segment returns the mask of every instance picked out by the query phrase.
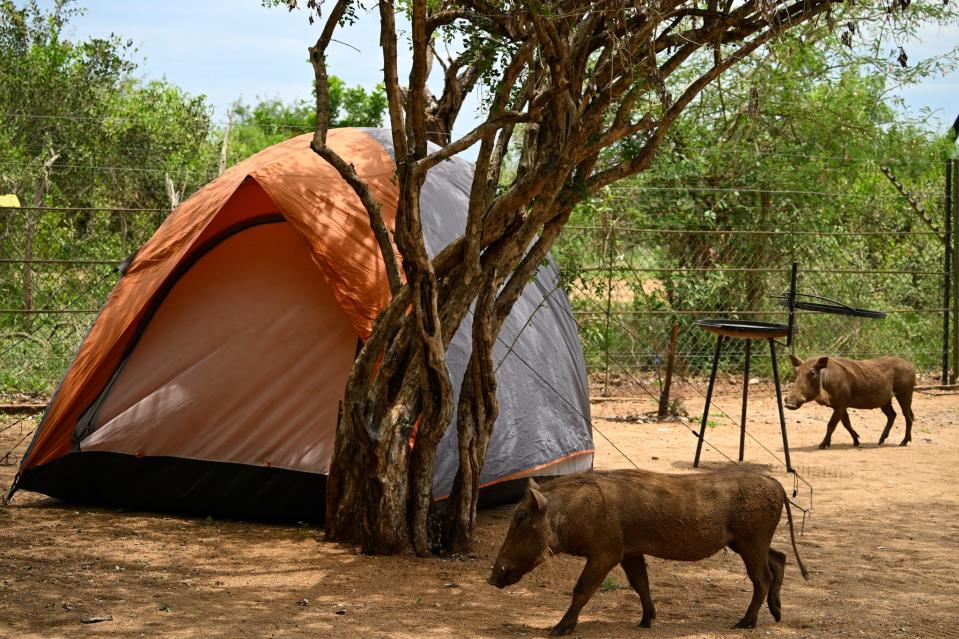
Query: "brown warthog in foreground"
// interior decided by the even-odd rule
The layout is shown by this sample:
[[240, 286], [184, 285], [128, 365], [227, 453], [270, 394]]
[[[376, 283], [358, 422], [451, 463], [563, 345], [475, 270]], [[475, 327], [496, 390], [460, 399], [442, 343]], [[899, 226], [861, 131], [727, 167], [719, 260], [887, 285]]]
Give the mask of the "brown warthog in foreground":
[[914, 417], [911, 407], [912, 396], [916, 381], [916, 369], [912, 364], [900, 358], [888, 357], [866, 360], [855, 360], [837, 357], [813, 357], [803, 361], [793, 355], [789, 355], [795, 370], [795, 379], [784, 402], [785, 407], [793, 410], [798, 409], [803, 403], [811, 401], [833, 408], [833, 413], [828, 422], [825, 437], [818, 448], [823, 449], [829, 448], [833, 432], [840, 420], [852, 437], [855, 446], [860, 446], [859, 437], [851, 425], [847, 408], [869, 409], [880, 408], [887, 417], [887, 422], [879, 440], [880, 445], [887, 439], [896, 416], [892, 403], [892, 396], [896, 397], [906, 422], [905, 436], [900, 445], [905, 447], [911, 440], [911, 431]]
[[791, 513], [784, 489], [776, 479], [736, 469], [730, 469], [701, 474], [674, 475], [635, 470], [579, 473], [556, 479], [540, 488], [532, 479], [526, 497], [516, 506], [508, 532], [487, 581], [499, 589], [512, 584], [553, 554], [564, 553], [587, 557], [585, 568], [576, 584], [570, 608], [549, 634], [564, 635], [574, 631], [580, 611], [612, 568], [620, 564], [641, 600], [643, 613], [640, 625], [647, 628], [656, 615], [650, 592], [644, 555], [688, 562], [705, 559], [727, 546], [742, 556], [754, 588], [752, 599], [737, 628], [753, 628], [764, 597], [775, 620], [781, 620], [780, 590], [783, 579], [786, 555], [769, 547], [785, 503], [794, 552], [804, 578], [809, 578], [796, 550]]

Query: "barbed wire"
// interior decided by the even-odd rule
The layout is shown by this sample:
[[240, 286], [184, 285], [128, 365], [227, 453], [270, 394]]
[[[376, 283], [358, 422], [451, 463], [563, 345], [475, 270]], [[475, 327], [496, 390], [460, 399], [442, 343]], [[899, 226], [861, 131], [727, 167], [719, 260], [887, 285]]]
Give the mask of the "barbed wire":
[[[856, 163], [882, 164], [935, 166], [941, 164], [941, 160], [906, 159], [894, 157], [870, 156], [865, 152], [862, 157], [856, 157], [843, 155], [752, 150], [750, 154], [806, 160], [821, 160], [831, 162]], [[194, 127], [180, 127], [185, 131], [220, 133], [229, 125], [232, 129], [242, 128], [279, 129], [308, 133], [314, 131], [315, 127], [304, 124], [295, 124], [279, 121], [267, 121], [212, 120]], [[11, 119], [16, 118], [50, 120], [108, 122], [127, 122], [143, 124], [144, 119], [126, 116], [91, 116], [60, 114], [40, 114], [20, 112], [1, 112], [0, 117]], [[156, 148], [176, 149], [180, 146], [173, 144], [166, 146], [159, 143]], [[45, 151], [47, 147], [38, 148], [39, 151]], [[430, 133], [445, 133], [437, 130]], [[709, 179], [703, 176], [699, 179]]]
[[852, 192], [836, 192], [813, 190], [764, 188], [744, 187], [719, 187], [682, 185], [682, 186], [641, 186], [615, 185], [606, 187], [612, 191], [629, 192], [687, 192], [744, 193], [779, 195], [803, 195], [836, 198], [842, 198], [898, 201], [902, 197], [894, 194], [860, 193]]
[[[821, 236], [830, 237], [861, 236], [865, 237], [876, 236], [895, 236], [899, 237], [914, 236], [931, 236], [938, 237], [939, 234], [933, 231], [865, 231], [861, 230], [831, 231], [741, 229], [707, 229], [666, 227], [662, 228], [652, 227], [633, 227], [616, 225], [616, 232], [643, 234], [719, 235], [791, 236]], [[567, 225], [563, 231], [605, 231], [608, 227], [581, 225]]]
[[42, 206], [23, 205], [16, 207], [6, 207], [0, 206], [0, 213], [10, 213], [18, 211], [27, 211], [31, 210], [35, 211], [77, 213], [100, 212], [132, 213], [155, 212], [161, 212], [168, 213], [172, 210], [168, 208], [148, 208], [126, 207], [96, 206], [80, 206], [76, 207], [58, 206]]
[[[722, 193], [738, 194], [742, 193], [780, 195], [797, 195], [875, 201], [898, 201], [902, 197], [894, 194], [838, 192], [815, 190], [744, 187], [721, 187], [688, 185], [676, 186], [614, 186], [606, 187], [613, 191], [636, 193], [677, 192]], [[97, 171], [105, 173], [120, 172], [203, 176], [205, 181], [217, 177], [218, 172], [196, 169], [138, 166], [65, 164], [54, 164], [46, 170], [52, 173], [67, 171]], [[0, 166], [8, 166], [21, 168], [36, 167], [36, 162], [22, 162], [0, 161]], [[302, 177], [302, 173], [272, 173], [272, 177]], [[340, 176], [329, 176], [330, 180], [341, 180]]]

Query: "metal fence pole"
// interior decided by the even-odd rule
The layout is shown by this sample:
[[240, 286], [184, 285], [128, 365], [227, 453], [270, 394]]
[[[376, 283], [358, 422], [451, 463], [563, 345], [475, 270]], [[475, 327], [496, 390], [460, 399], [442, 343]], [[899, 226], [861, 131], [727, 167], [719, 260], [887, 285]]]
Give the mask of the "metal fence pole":
[[607, 213], [604, 217], [604, 221], [606, 228], [605, 244], [607, 261], [607, 269], [605, 319], [604, 348], [604, 389], [603, 396], [609, 396], [610, 358], [610, 334], [611, 312], [612, 285], [613, 273], [613, 226]]
[[953, 159], [947, 159], [945, 166], [944, 230], [944, 239], [943, 310], [942, 362], [941, 383], [945, 384], [949, 383], [949, 356], [950, 322], [950, 305], [952, 258], [951, 222], [953, 215]]
[[952, 263], [951, 283], [952, 287], [952, 343], [953, 347], [952, 358], [952, 368], [950, 382], [955, 384], [959, 370], [959, 245], [957, 241], [959, 234], [959, 203], [956, 196], [956, 187], [959, 182], [959, 161], [952, 159], [952, 243], [951, 251]]
[[788, 296], [788, 332], [786, 345], [792, 354], [792, 348], [794, 339], [795, 327], [795, 307], [797, 287], [798, 271], [798, 262], [793, 261], [791, 266], [790, 285]]

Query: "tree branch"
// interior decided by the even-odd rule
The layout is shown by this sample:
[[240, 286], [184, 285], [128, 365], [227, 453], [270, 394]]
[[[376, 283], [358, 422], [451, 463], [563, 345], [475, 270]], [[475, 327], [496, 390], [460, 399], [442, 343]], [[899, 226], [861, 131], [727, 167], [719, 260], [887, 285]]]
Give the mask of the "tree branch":
[[403, 285], [397, 256], [388, 230], [383, 219], [380, 205], [375, 199], [368, 185], [358, 176], [353, 167], [327, 146], [315, 146], [311, 144], [312, 150], [334, 167], [345, 181], [349, 184], [360, 199], [368, 213], [371, 228], [380, 250], [386, 270], [391, 294], [395, 296]]
[[532, 120], [533, 115], [526, 113], [506, 112], [484, 122], [462, 137], [417, 162], [418, 170], [426, 171], [443, 161], [465, 150], [483, 138], [505, 127]]
[[326, 21], [320, 36], [314, 45], [309, 48], [309, 58], [314, 69], [316, 96], [316, 122], [312, 147], [325, 147], [327, 133], [329, 126], [329, 88], [326, 64], [326, 50], [332, 38], [334, 32], [344, 14], [348, 4], [348, 0], [338, 0]]

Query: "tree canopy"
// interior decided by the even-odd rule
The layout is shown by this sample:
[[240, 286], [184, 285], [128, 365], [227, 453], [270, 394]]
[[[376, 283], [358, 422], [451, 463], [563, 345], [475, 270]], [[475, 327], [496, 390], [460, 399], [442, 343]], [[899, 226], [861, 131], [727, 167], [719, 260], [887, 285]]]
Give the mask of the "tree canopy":
[[[280, 142], [294, 135], [314, 131], [316, 124], [316, 107], [305, 99], [286, 103], [279, 99], [259, 99], [256, 104], [248, 105], [239, 102], [232, 107], [232, 126], [229, 144], [230, 165], [272, 144]], [[386, 96], [381, 84], [368, 91], [360, 86], [348, 87], [342, 79], [336, 76], [330, 76], [329, 115], [332, 127], [379, 127], [383, 125], [383, 118], [386, 107]]]

